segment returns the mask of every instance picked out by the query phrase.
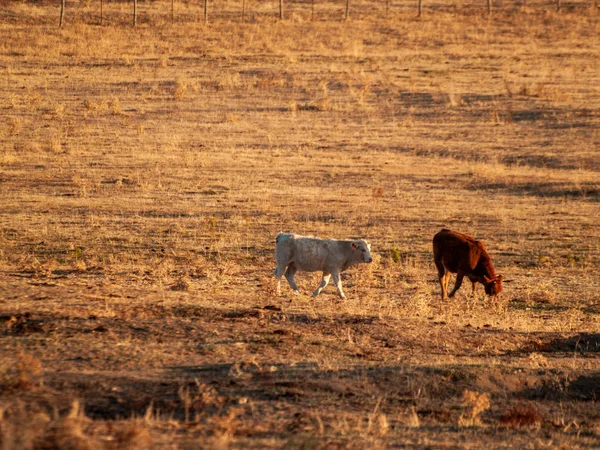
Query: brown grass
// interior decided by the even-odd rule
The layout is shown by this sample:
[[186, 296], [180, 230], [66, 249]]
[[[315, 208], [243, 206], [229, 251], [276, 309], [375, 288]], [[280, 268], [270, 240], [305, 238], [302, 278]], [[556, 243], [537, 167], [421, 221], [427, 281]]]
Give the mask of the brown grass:
[[[600, 119], [598, 11], [582, 3], [567, 4], [558, 15], [541, 4], [496, 9], [489, 19], [482, 4], [428, 5], [418, 21], [408, 6], [393, 3], [386, 19], [382, 4], [356, 3], [346, 24], [341, 5], [321, 4], [312, 23], [307, 4], [288, 4], [285, 22], [274, 21], [274, 5], [249, 3], [246, 24], [236, 20], [239, 4], [228, 1], [211, 11], [211, 23], [204, 25], [198, 3], [178, 4], [175, 25], [161, 3], [142, 4], [138, 28], [130, 27], [130, 4], [106, 3], [106, 23], [100, 28], [96, 3], [70, 4], [65, 28], [58, 30], [56, 5], [10, 3], [0, 27], [0, 448], [382, 448], [402, 445], [416, 447], [597, 447], [600, 443], [596, 401], [600, 398], [597, 356], [600, 348], [599, 303], [600, 228], [598, 223]], [[274, 238], [279, 231], [370, 240], [375, 262], [353, 268], [342, 275], [348, 302], [339, 302], [331, 285], [315, 300], [308, 296], [320, 281], [317, 273], [296, 276], [303, 295], [295, 297], [285, 285], [281, 297], [274, 295]], [[470, 285], [442, 304], [431, 252], [431, 237], [445, 225], [484, 240], [498, 272], [510, 281], [500, 299], [470, 298]]]

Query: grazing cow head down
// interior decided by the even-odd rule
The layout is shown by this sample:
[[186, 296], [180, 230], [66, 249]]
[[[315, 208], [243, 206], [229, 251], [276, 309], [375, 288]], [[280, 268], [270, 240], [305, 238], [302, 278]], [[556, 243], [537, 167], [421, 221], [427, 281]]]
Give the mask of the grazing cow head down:
[[490, 296], [494, 296], [499, 295], [502, 291], [503, 287], [502, 286], [502, 279], [503, 279], [502, 275], [497, 275], [493, 280], [484, 275], [484, 285], [486, 294]]
[[363, 262], [368, 263], [372, 263], [372, 257], [370, 253], [370, 245], [366, 241], [361, 239], [362, 240], [357, 240], [352, 242], [352, 248], [353, 252], [360, 252], [359, 259]]

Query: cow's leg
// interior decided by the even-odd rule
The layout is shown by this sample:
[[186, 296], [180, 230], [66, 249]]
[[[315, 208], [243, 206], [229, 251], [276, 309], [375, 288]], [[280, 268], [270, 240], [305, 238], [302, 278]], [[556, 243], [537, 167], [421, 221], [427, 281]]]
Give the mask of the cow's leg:
[[453, 297], [458, 290], [461, 286], [465, 274], [463, 271], [459, 270], [457, 274], [456, 280], [452, 291], [449, 295], [449, 297]]
[[327, 285], [331, 277], [332, 276], [328, 273], [323, 271], [323, 274], [321, 282], [317, 289], [313, 292], [313, 297], [316, 297]]
[[447, 271], [442, 277], [440, 281], [440, 282], [442, 286], [442, 300], [447, 300], [448, 298], [448, 289], [449, 283], [451, 276], [452, 275], [450, 271]]
[[472, 297], [475, 298], [476, 298], [476, 291], [477, 285], [477, 281], [472, 281]]
[[287, 268], [285, 272], [285, 276], [294, 292], [297, 294], [301, 293], [300, 292], [295, 282], [294, 276], [297, 271], [296, 267], [292, 262]]
[[285, 271], [286, 267], [287, 266], [283, 264], [279, 262], [278, 261], [274, 274], [277, 279], [277, 295], [281, 295], [281, 278], [283, 275]]
[[438, 271], [438, 278], [441, 286], [442, 292], [442, 300], [447, 299], [447, 287], [449, 279], [450, 272], [446, 272], [446, 270], [442, 263], [436, 259], [435, 264]]
[[342, 289], [342, 285], [340, 277], [340, 273], [338, 271], [330, 272], [333, 279], [333, 281], [336, 287], [337, 287], [338, 293], [341, 299], [346, 299], [346, 297]]

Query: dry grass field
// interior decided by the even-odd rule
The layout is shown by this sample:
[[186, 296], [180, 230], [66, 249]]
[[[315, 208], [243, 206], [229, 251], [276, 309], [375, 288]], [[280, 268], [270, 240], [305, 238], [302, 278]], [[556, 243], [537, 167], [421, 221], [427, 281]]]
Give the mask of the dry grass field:
[[[164, 4], [141, 3], [138, 27], [131, 27], [128, 4], [106, 3], [104, 26], [98, 25], [97, 3], [68, 3], [64, 28], [58, 29], [58, 6], [4, 1], [0, 9], [0, 449], [391, 448], [599, 448], [600, 439], [600, 153], [600, 14], [590, 3], [565, 4], [558, 14], [551, 4], [497, 9], [489, 19], [483, 7], [429, 7], [420, 20], [408, 6], [392, 8], [388, 16], [361, 0], [347, 23], [342, 20], [343, 5], [325, 4], [317, 20], [310, 21], [310, 4], [290, 4], [284, 22], [275, 19], [276, 4], [256, 3], [243, 24], [235, 14], [237, 3], [224, 2], [231, 14], [214, 12], [206, 25], [199, 4], [178, 4], [174, 25]], [[372, 244], [373, 264], [352, 267], [342, 277], [348, 300], [340, 303], [331, 284], [316, 300], [308, 296], [319, 282], [319, 274], [298, 273], [302, 295], [294, 296], [284, 279], [282, 297], [275, 295], [274, 239], [279, 230], [337, 238], [366, 238]], [[511, 281], [498, 299], [470, 298], [470, 282], [454, 298], [442, 303], [430, 241], [442, 226], [469, 233], [485, 242], [498, 272]]]

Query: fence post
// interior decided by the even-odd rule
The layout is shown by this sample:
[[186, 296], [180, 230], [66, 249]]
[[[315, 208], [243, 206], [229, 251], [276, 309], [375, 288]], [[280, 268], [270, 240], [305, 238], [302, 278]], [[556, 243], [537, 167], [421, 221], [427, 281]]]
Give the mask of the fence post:
[[556, 11], [559, 12], [561, 8], [561, 2], [560, 0], [556, 0]]
[[59, 24], [59, 28], [62, 28], [63, 24], [63, 20], [65, 5], [65, 0], [61, 0], [60, 17]]
[[173, 25], [174, 21], [174, 0], [171, 0], [171, 22]]
[[417, 17], [421, 17], [422, 9], [422, 0], [418, 0], [418, 10]]
[[133, 20], [133, 26], [135, 27], [137, 24], [137, 0], [134, 0]]
[[100, 0], [100, 25], [103, 25], [103, 0]]
[[279, 0], [279, 19], [282, 20], [283, 20], [283, 0]]
[[346, 0], [345, 13], [345, 19], [346, 21], [349, 17], [349, 0]]
[[245, 0], [242, 0], [242, 23], [246, 22], [245, 21]]
[[314, 0], [311, 0], [311, 21], [315, 20], [314, 19]]
[[492, 5], [492, 0], [487, 0], [487, 7], [488, 15], [491, 15]]
[[208, 0], [204, 0], [203, 4], [204, 6], [204, 13], [203, 11], [204, 19], [204, 23], [207, 23], [208, 19]]

